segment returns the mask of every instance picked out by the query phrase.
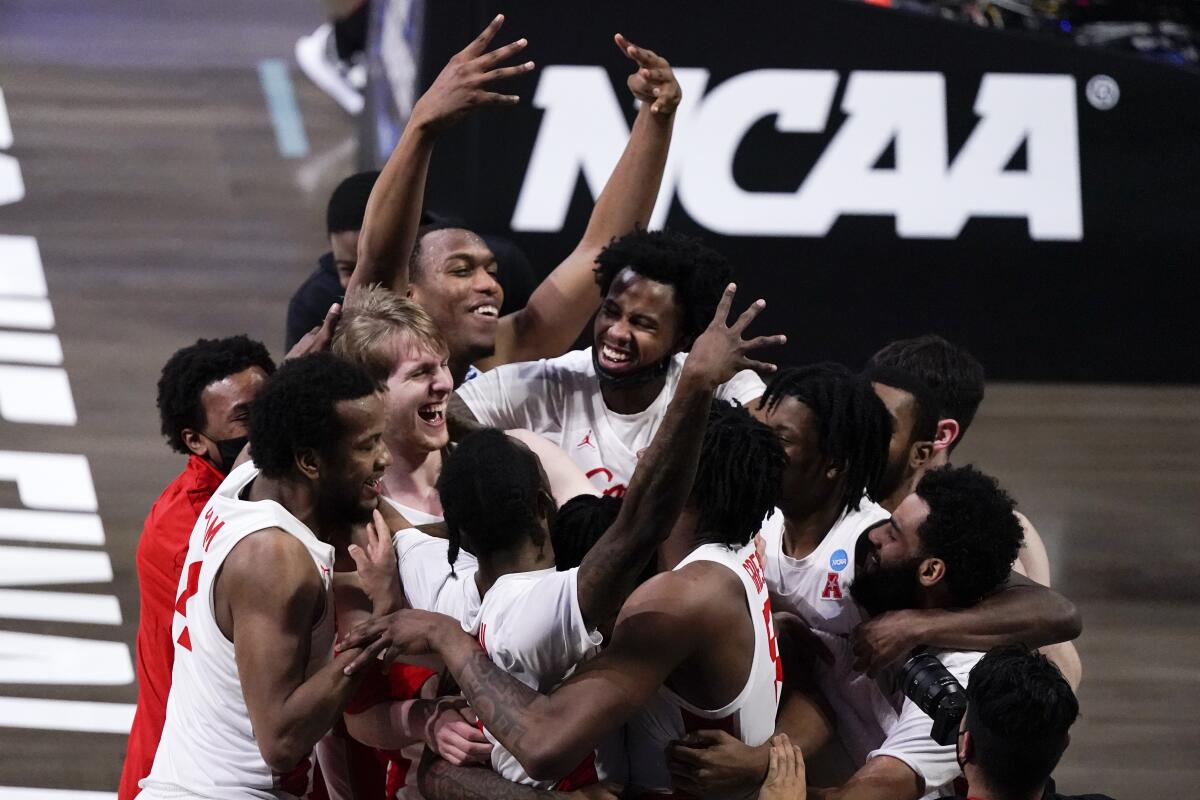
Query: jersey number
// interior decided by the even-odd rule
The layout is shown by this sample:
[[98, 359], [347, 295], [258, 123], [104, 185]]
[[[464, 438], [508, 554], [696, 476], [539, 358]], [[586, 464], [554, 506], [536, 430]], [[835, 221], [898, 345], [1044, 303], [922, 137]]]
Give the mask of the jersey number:
[[[195, 561], [188, 565], [186, 584], [180, 594], [175, 607], [175, 611], [186, 619], [187, 613], [186, 609], [187, 603], [197, 592], [202, 561]], [[185, 624], [176, 642], [190, 651], [191, 647], [190, 636], [188, 628]]]

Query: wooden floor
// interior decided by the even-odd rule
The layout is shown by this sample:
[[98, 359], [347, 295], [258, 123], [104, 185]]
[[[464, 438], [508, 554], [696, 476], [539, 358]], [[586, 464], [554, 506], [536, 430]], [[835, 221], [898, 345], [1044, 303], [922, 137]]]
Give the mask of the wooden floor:
[[[0, 78], [26, 192], [24, 201], [0, 207], [0, 234], [37, 236], [78, 416], [71, 428], [0, 422], [0, 450], [85, 454], [91, 467], [113, 570], [112, 583], [48, 589], [117, 595], [123, 616], [119, 625], [80, 625], [0, 618], [0, 630], [132, 642], [137, 618], [134, 548], [146, 508], [182, 464], [158, 438], [153, 390], [161, 364], [175, 349], [199, 337], [248, 332], [280, 355], [286, 299], [322, 249], [323, 204], [333, 184], [352, 168], [354, 124], [293, 70], [295, 86], [312, 153], [299, 161], [279, 157], [255, 67], [260, 58], [290, 58], [293, 41], [321, 21], [317, 4], [290, 0], [124, 3], [114, 0], [6, 0], [0, 4]], [[1082, 717], [1058, 779], [1064, 791], [1098, 790], [1123, 798], [1185, 794], [1200, 782], [1200, 638], [1196, 633], [1200, 594], [1200, 390], [994, 385], [958, 457], [1000, 475], [1047, 540], [1058, 586], [1077, 601], [1084, 614]], [[125, 739], [119, 735], [0, 727], [0, 785], [112, 792], [119, 774]], [[134, 686], [0, 685], [0, 702], [21, 697], [132, 703]], [[20, 507], [14, 486], [0, 482], [0, 508]], [[0, 787], [0, 798], [19, 796]]]

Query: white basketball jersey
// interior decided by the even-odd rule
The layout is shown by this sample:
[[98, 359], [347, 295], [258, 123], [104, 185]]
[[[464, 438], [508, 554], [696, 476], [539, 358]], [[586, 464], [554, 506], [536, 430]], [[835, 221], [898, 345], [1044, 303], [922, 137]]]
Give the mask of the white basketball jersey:
[[[526, 428], [556, 443], [589, 478], [595, 488], [606, 495], [623, 496], [634, 472], [641, 452], [648, 447], [661, 422], [678, 385], [686, 355], [678, 352], [668, 363], [664, 388], [645, 410], [631, 415], [617, 414], [606, 407], [592, 360], [592, 351], [590, 347], [554, 358], [499, 366], [458, 387], [456, 392], [482, 424], [503, 429]], [[765, 386], [756, 373], [745, 369], [717, 388], [715, 396], [719, 400], [736, 401], [744, 405], [761, 396]]]
[[[312, 755], [285, 774], [275, 773], [264, 761], [255, 738], [239, 678], [234, 647], [217, 626], [213, 603], [213, 584], [226, 557], [239, 542], [252, 533], [275, 527], [292, 535], [307, 547], [325, 590], [324, 612], [313, 628], [306, 678], [331, 661], [335, 633], [332, 585], [334, 548], [320, 540], [302, 523], [275, 501], [244, 501], [238, 496], [258, 474], [257, 468], [249, 462], [233, 470], [206, 505], [193, 530], [181, 577], [172, 630], [175, 646], [171, 689], [168, 700], [165, 726], [150, 774], [141, 783], [144, 798], [298, 798], [306, 794], [311, 784]], [[269, 565], [265, 565], [262, 580], [272, 580]]]
[[679, 696], [664, 685], [644, 710], [635, 715], [626, 726], [630, 786], [653, 792], [670, 793], [671, 782], [665, 752], [668, 743], [694, 731], [705, 729], [722, 729], [751, 747], [766, 743], [774, 733], [782, 679], [782, 667], [779, 661], [771, 615], [771, 604], [760, 558], [752, 542], [737, 550], [721, 544], [706, 544], [697, 548], [676, 566], [676, 570], [698, 561], [711, 561], [725, 566], [739, 577], [744, 589], [755, 637], [751, 668], [744, 687], [734, 700], [720, 709], [700, 709]]
[[836, 635], [848, 635], [863, 619], [862, 612], [850, 596], [849, 587], [853, 580], [855, 567], [855, 547], [860, 535], [870, 527], [891, 517], [885, 509], [864, 497], [857, 512], [848, 510], [837, 520], [824, 538], [812, 552], [803, 558], [793, 558], [783, 553], [784, 514], [778, 509], [764, 521], [760, 532], [765, 544], [765, 572], [775, 611], [794, 613], [816, 630]]
[[[538, 571], [508, 574], [499, 578], [485, 594], [477, 618], [464, 622], [464, 629], [476, 636], [493, 663], [529, 687], [543, 693], [549, 693], [572, 672], [575, 666], [598, 652], [603, 639], [599, 632], [587, 629], [579, 606], [577, 587], [578, 568], [560, 572], [551, 568]], [[512, 754], [485, 728], [484, 733], [493, 745], [491, 761], [494, 770], [509, 780], [543, 789], [553, 788], [558, 781], [534, 781]]]

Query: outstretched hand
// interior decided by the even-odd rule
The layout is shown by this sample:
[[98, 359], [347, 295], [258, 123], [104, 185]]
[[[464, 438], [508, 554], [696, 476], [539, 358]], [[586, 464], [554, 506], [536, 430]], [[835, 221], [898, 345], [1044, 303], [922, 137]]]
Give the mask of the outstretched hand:
[[314, 327], [299, 340], [285, 355], [284, 361], [297, 358], [313, 353], [325, 351], [330, 348], [331, 342], [342, 312], [342, 306], [336, 302], [329, 309], [322, 323]]
[[635, 45], [627, 40], [622, 34], [616, 33], [613, 40], [626, 56], [638, 65], [639, 69], [627, 79], [627, 85], [636, 98], [644, 103], [651, 104], [651, 113], [669, 116], [674, 113], [682, 98], [682, 92], [668, 61], [651, 50]]
[[743, 332], [766, 306], [765, 300], [759, 299], [743, 312], [731, 326], [727, 321], [736, 291], [736, 284], [729, 284], [724, 291], [713, 318], [706, 330], [693, 343], [684, 365], [684, 372], [715, 386], [730, 380], [739, 370], [750, 369], [762, 375], [773, 373], [777, 368], [774, 364], [751, 359], [746, 355], [751, 351], [768, 346], [786, 344], [786, 337], [782, 335], [758, 336], [751, 339], [743, 339]]
[[457, 626], [457, 622], [450, 617], [433, 612], [408, 609], [403, 609], [384, 616], [376, 616], [354, 627], [338, 645], [338, 651], [363, 648], [356, 658], [343, 669], [346, 675], [354, 674], [367, 665], [380, 658], [386, 663], [390, 663], [402, 655], [417, 655], [436, 652], [432, 641], [440, 626], [451, 625]]
[[380, 511], [375, 509], [372, 521], [365, 526], [366, 536], [365, 546], [351, 544], [348, 549], [356, 565], [360, 581], [372, 603], [375, 615], [386, 614], [399, 609], [403, 603], [396, 556], [392, 544], [390, 531]]
[[519, 100], [518, 96], [491, 91], [490, 86], [496, 81], [525, 73], [535, 68], [532, 61], [502, 68], [500, 64], [523, 50], [528, 42], [523, 38], [488, 53], [487, 48], [505, 21], [503, 15], [497, 15], [477, 37], [450, 60], [413, 108], [412, 121], [438, 133], [451, 125], [477, 106], [514, 106]]
[[805, 800], [807, 795], [806, 770], [804, 758], [800, 748], [792, 744], [786, 734], [776, 734], [770, 741], [769, 766], [766, 779], [758, 796], [759, 800]]

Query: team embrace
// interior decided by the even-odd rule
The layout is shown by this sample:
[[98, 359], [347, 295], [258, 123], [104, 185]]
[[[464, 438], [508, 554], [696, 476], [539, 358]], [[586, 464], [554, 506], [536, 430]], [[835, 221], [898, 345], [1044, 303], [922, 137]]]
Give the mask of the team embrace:
[[[1049, 588], [1050, 567], [1038, 534], [997, 481], [974, 467], [949, 464], [984, 396], [984, 369], [963, 349], [933, 334], [886, 344], [858, 371], [831, 362], [791, 367], [769, 361], [784, 335], [755, 331], [765, 301], [738, 298], [732, 266], [699, 239], [646, 228], [666, 163], [680, 90], [666, 59], [617, 35], [616, 44], [635, 66], [627, 87], [641, 104], [629, 139], [576, 248], [508, 315], [492, 245], [465, 227], [422, 219], [426, 175], [437, 137], [474, 108], [515, 104], [495, 82], [533, 70], [533, 62], [513, 64], [526, 40], [488, 50], [504, 19], [498, 17], [443, 70], [419, 101], [386, 167], [362, 187], [359, 211], [328, 231], [346, 295], [276, 368], [263, 346], [244, 337], [200, 341], [171, 357], [158, 387], [164, 434], [190, 464], [154, 507], [138, 550], [143, 603], [138, 639], [139, 703], [119, 797], [176, 798], [497, 798], [663, 796], [915, 800], [924, 796], [1039, 797], [1067, 742], [1081, 668], [1071, 641], [1082, 627], [1073, 604]], [[921, 653], [965, 688], [966, 712], [950, 741], [934, 739], [929, 708], [898, 678]], [[590, 322], [591, 347], [568, 351]], [[1020, 734], [1035, 717], [1049, 733]]]

